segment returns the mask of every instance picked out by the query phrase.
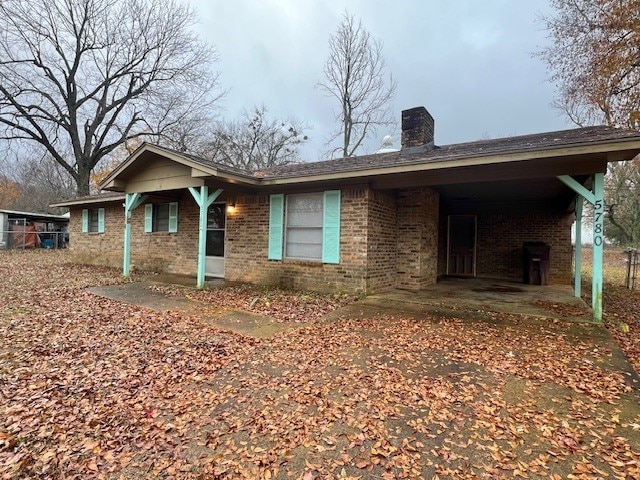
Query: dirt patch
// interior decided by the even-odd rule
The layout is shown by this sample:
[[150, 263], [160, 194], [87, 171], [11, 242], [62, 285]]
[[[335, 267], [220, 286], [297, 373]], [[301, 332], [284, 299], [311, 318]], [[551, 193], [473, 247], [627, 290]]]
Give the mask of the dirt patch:
[[270, 317], [232, 309], [228, 309], [212, 313], [207, 312], [202, 316], [204, 320], [212, 325], [224, 330], [229, 330], [241, 334], [247, 335], [258, 338], [266, 338], [282, 332], [295, 325], [279, 323]]

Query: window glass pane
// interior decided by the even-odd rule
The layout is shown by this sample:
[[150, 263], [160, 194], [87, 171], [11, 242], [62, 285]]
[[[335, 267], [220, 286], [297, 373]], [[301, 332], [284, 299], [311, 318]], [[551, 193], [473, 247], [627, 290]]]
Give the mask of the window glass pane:
[[318, 259], [322, 259], [322, 228], [307, 228], [289, 227], [287, 231], [286, 256], [293, 258]]
[[213, 256], [224, 257], [224, 230], [207, 230], [206, 247], [206, 256]]
[[207, 229], [225, 229], [225, 204], [213, 204], [208, 208], [207, 223]]
[[318, 260], [322, 258], [323, 193], [309, 194], [288, 195], [286, 207], [286, 234], [285, 257]]
[[99, 223], [98, 216], [98, 209], [92, 209], [90, 210], [89, 211], [89, 231], [92, 232], [98, 232], [98, 227]]
[[165, 204], [158, 204], [153, 206], [153, 220], [154, 224], [153, 227], [153, 231], [158, 231], [160, 232], [169, 230], [169, 204], [167, 203]]
[[287, 225], [294, 227], [299, 226], [318, 227], [322, 227], [323, 217], [323, 194], [288, 195], [287, 199], [287, 212], [286, 210]]

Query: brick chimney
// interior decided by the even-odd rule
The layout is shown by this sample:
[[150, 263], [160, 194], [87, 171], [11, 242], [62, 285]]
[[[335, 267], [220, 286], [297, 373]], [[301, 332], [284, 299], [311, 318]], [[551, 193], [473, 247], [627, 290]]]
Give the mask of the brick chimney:
[[434, 119], [423, 106], [402, 111], [402, 132], [401, 141], [402, 149], [415, 147], [434, 146]]

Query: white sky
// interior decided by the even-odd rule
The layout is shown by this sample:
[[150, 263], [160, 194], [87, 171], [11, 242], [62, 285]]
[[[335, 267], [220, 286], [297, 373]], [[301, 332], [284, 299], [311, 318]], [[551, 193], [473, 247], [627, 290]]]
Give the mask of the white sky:
[[531, 54], [547, 43], [546, 34], [538, 15], [551, 13], [545, 0], [518, 1], [510, 0], [402, 0], [390, 1], [298, 0], [190, 0], [200, 13], [199, 33], [215, 45], [220, 55], [219, 69], [223, 88], [231, 89], [224, 102], [223, 117], [234, 118], [245, 108], [264, 104], [272, 115], [278, 117], [295, 117], [311, 126], [309, 143], [302, 150], [304, 160], [317, 161], [326, 150], [324, 144], [335, 124], [333, 111], [337, 106], [314, 86], [323, 79], [323, 67], [328, 51], [328, 37], [335, 31], [345, 9], [359, 18], [374, 37], [382, 41], [385, 59], [398, 84], [394, 107], [398, 124], [396, 131], [380, 131], [367, 146], [366, 154], [377, 149], [384, 135], [393, 133], [395, 146], [399, 147], [399, 122], [401, 110], [422, 105], [435, 117], [435, 142], [440, 145], [489, 138], [563, 129], [572, 127], [551, 105], [555, 88], [546, 80], [548, 76], [543, 61]]

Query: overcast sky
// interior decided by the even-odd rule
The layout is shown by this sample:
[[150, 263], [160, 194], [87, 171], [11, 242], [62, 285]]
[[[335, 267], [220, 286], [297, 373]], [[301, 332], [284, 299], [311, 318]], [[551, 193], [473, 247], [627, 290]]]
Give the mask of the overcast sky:
[[294, 117], [310, 125], [310, 142], [303, 149], [304, 160], [321, 160], [327, 138], [336, 125], [333, 112], [337, 106], [315, 86], [323, 77], [323, 67], [328, 51], [328, 39], [338, 26], [345, 9], [360, 19], [373, 36], [383, 42], [383, 55], [398, 84], [394, 107], [398, 124], [396, 131], [381, 131], [368, 143], [366, 153], [377, 150], [385, 134], [393, 134], [395, 147], [399, 147], [400, 111], [417, 106], [425, 106], [435, 119], [435, 141], [438, 145], [562, 129], [572, 126], [550, 105], [554, 94], [544, 63], [532, 54], [547, 43], [546, 34], [538, 17], [551, 12], [545, 0], [516, 1], [510, 0], [400, 0], [390, 1], [290, 0], [191, 0], [198, 10], [201, 18], [200, 33], [217, 47], [220, 57], [219, 68], [223, 87], [230, 90], [224, 102], [223, 116], [234, 118], [243, 110], [263, 103], [275, 117]]

